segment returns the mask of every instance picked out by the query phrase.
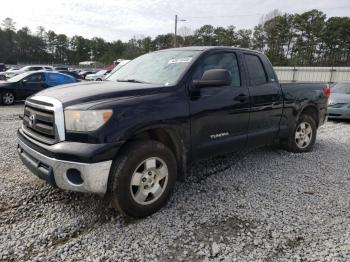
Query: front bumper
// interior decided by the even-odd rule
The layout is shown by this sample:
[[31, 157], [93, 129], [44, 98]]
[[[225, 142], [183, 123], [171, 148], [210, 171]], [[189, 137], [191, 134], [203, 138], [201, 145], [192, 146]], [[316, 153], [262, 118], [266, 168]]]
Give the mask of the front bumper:
[[95, 163], [72, 162], [49, 157], [33, 149], [18, 137], [18, 152], [22, 161], [27, 167], [31, 171], [40, 178], [45, 180], [49, 183], [62, 189], [74, 191], [104, 194], [107, 192], [107, 187], [109, 174], [112, 163], [112, 160], [103, 161]]
[[329, 119], [350, 119], [350, 108], [335, 108], [329, 107], [328, 110], [327, 114]]

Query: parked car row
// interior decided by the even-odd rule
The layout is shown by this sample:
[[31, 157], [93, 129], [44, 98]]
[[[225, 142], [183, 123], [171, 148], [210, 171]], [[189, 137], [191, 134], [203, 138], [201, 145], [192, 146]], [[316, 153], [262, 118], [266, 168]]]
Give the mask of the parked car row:
[[49, 71], [53, 71], [54, 69], [54, 68], [50, 66], [32, 65], [31, 66], [27, 66], [23, 67], [20, 69], [16, 69], [10, 70], [5, 72], [5, 76], [6, 78], [10, 78], [23, 73], [33, 71], [45, 70]]
[[62, 73], [50, 71], [36, 71], [32, 72], [27, 72], [23, 73], [11, 78], [6, 81], [0, 81], [0, 100], [4, 105], [9, 105], [13, 104], [17, 100], [23, 100], [32, 95], [46, 88], [64, 84], [76, 83], [78, 80], [71, 76]]
[[11, 105], [17, 100], [23, 100], [32, 95], [46, 88], [64, 84], [68, 84], [86, 80], [93, 81], [102, 81], [118, 70], [131, 60], [123, 60], [112, 70], [101, 70], [96, 73], [91, 71], [83, 71], [71, 70], [66, 67], [36, 66], [34, 65], [30, 66], [26, 66], [20, 69], [10, 69], [2, 73], [3, 78], [1, 80], [7, 79], [7, 81], [0, 81], [0, 103], [7, 105]]

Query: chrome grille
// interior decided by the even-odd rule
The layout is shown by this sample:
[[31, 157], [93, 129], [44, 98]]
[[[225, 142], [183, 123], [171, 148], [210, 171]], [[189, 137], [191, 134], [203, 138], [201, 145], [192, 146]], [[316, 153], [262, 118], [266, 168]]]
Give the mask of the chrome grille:
[[25, 134], [26, 134], [34, 139], [47, 144], [52, 144], [56, 143], [65, 139], [64, 134], [64, 126], [63, 111], [61, 103], [57, 100], [52, 98], [39, 96], [27, 100], [25, 103], [22, 128]]
[[52, 144], [55, 142], [54, 117], [54, 112], [49, 110], [35, 108], [29, 105], [25, 105], [24, 111], [23, 122], [24, 129], [36, 138], [45, 142]]

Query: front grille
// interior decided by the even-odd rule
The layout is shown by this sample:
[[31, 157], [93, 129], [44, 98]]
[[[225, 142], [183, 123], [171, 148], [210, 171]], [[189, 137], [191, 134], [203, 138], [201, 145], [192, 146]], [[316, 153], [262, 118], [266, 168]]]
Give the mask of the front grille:
[[48, 144], [52, 144], [56, 142], [55, 121], [55, 116], [54, 109], [51, 110], [46, 108], [40, 108], [40, 105], [35, 105], [31, 103], [26, 103], [24, 110], [23, 123], [23, 129], [25, 133], [35, 139]]

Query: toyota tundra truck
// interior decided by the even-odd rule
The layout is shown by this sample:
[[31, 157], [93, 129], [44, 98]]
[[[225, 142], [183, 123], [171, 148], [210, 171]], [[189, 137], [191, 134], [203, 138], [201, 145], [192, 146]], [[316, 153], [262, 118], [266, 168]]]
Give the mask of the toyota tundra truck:
[[102, 82], [89, 82], [66, 85], [47, 89], [32, 96], [25, 101], [23, 123], [18, 132], [18, 152], [22, 161], [30, 171], [50, 184], [61, 189], [106, 195], [113, 205], [124, 215], [139, 218], [145, 217], [157, 211], [166, 203], [177, 180], [185, 180], [191, 162], [235, 151], [278, 143], [288, 151], [299, 153], [311, 151], [314, 145], [318, 128], [325, 122], [330, 91], [328, 85], [320, 83], [298, 83], [280, 84], [271, 64], [264, 54], [250, 50], [227, 47], [187, 47], [157, 51], [143, 55], [133, 60]]

